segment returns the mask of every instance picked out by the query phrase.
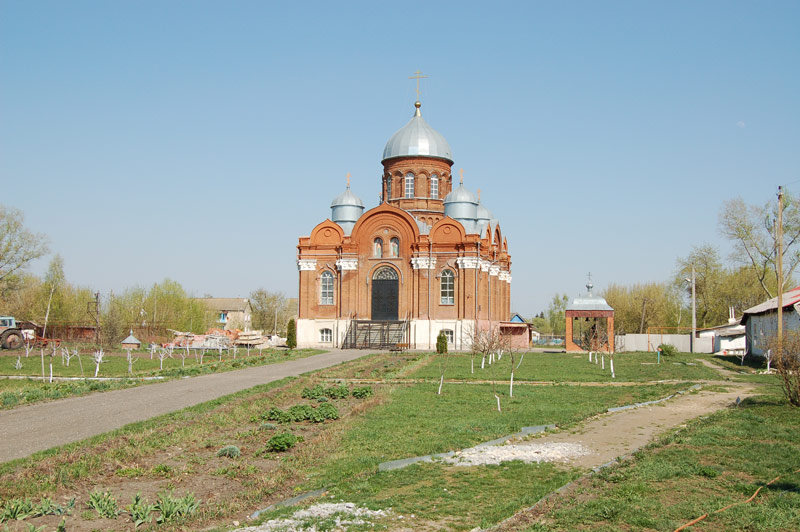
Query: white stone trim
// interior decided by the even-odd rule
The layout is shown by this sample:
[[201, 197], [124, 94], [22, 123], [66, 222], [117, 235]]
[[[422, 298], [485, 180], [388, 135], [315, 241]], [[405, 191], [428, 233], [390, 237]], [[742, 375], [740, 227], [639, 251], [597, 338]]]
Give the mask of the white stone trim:
[[498, 275], [498, 279], [502, 281], [507, 281], [509, 277], [509, 275], [508, 271], [502, 270], [501, 270]]
[[297, 259], [298, 271], [316, 271], [316, 259]]
[[500, 271], [500, 267], [495, 265], [491, 265], [489, 269], [489, 275], [492, 276], [498, 276]]
[[459, 257], [455, 260], [457, 264], [460, 269], [474, 269], [478, 268], [478, 264], [479, 260], [477, 257]]
[[488, 272], [490, 267], [491, 263], [490, 261], [481, 259], [479, 262], [481, 272]]
[[435, 269], [436, 265], [436, 257], [429, 257], [421, 256], [419, 257], [413, 257], [411, 260], [412, 267], [416, 270], [419, 269], [429, 269], [427, 270]]
[[357, 270], [358, 266], [358, 259], [352, 258], [346, 259], [338, 259], [335, 264], [338, 270], [342, 271], [349, 270]]

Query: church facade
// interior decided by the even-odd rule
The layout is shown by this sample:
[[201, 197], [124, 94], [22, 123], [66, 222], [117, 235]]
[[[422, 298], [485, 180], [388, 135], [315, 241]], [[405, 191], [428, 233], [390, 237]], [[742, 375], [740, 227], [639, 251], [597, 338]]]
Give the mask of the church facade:
[[475, 195], [463, 186], [463, 176], [456, 187], [453, 182], [451, 149], [446, 139], [423, 120], [418, 100], [411, 120], [390, 138], [383, 151], [380, 205], [365, 211], [364, 203], [347, 188], [331, 203], [331, 216], [314, 227], [309, 236], [299, 237], [297, 263], [299, 272], [298, 345], [304, 347], [372, 347], [396, 344], [413, 349], [433, 349], [440, 331], [444, 331], [452, 349], [467, 349], [472, 331], [499, 326], [510, 319], [511, 257], [499, 223]]

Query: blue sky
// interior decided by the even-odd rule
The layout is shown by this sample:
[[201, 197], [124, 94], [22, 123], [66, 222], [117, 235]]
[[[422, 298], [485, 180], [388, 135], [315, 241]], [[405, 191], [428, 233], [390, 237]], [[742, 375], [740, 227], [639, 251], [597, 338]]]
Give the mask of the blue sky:
[[[545, 309], [554, 292], [579, 293], [590, 270], [596, 285], [666, 280], [694, 244], [713, 243], [726, 256], [730, 249], [716, 231], [720, 203], [737, 195], [758, 204], [772, 199], [778, 185], [800, 181], [800, 2], [325, 2], [119, 1], [21, 2], [1, 0], [0, 11], [0, 203], [24, 210], [28, 227], [49, 235], [52, 250], [63, 255], [68, 279], [105, 292], [173, 277], [196, 295], [242, 296], [259, 287], [296, 294], [296, 240], [330, 215], [329, 201], [343, 190], [346, 172], [352, 173], [352, 188], [370, 208], [378, 203], [382, 146], [411, 117], [415, 95], [410, 77], [417, 68], [430, 77], [422, 82], [423, 117], [448, 139], [468, 189], [481, 189], [484, 203], [499, 218], [513, 257], [512, 307], [526, 315]], [[46, 269], [46, 258], [33, 266], [36, 273]]]

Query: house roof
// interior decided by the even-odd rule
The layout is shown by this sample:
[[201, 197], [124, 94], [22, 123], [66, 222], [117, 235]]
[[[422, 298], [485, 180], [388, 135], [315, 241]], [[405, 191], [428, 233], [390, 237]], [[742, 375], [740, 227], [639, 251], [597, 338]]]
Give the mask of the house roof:
[[[745, 310], [740, 323], [744, 323], [748, 315], [760, 314], [777, 310], [777, 297], [775, 297], [755, 306]], [[790, 307], [800, 302], [800, 285], [784, 293], [782, 297], [782, 304], [783, 308]]]
[[516, 313], [512, 313], [510, 321], [512, 322], [521, 323], [527, 323], [524, 319], [520, 314], [515, 312]]
[[245, 311], [249, 304], [249, 300], [245, 298], [195, 298], [195, 300], [203, 303], [208, 309], [218, 311]]

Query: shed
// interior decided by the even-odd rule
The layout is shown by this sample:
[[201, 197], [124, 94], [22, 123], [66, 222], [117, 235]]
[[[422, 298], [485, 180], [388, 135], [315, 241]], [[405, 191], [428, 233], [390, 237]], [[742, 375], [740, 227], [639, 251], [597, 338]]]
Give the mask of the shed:
[[[760, 304], [745, 310], [740, 322], [745, 326], [746, 346], [748, 355], [763, 356], [769, 341], [777, 335], [777, 297], [768, 300]], [[784, 332], [800, 330], [800, 285], [782, 294], [783, 319], [783, 328]]]

